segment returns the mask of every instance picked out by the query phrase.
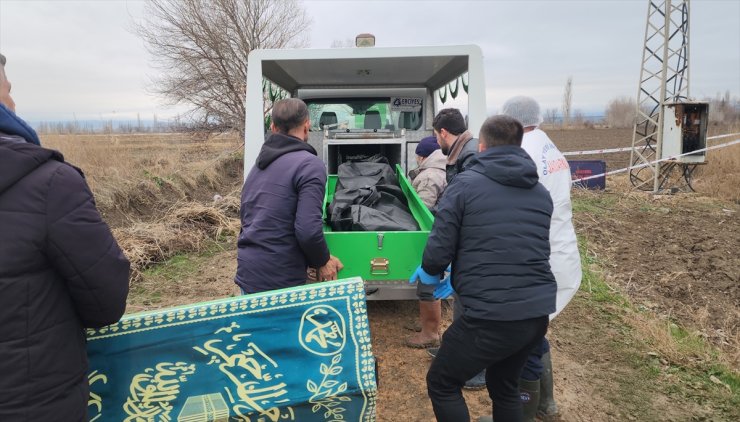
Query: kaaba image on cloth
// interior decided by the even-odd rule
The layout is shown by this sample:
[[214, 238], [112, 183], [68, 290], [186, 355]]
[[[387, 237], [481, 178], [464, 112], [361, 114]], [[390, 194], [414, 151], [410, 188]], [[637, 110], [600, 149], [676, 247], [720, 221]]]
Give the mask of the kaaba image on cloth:
[[264, 422], [293, 421], [345, 421], [375, 422], [375, 404], [377, 389], [363, 281], [357, 278], [321, 283], [124, 316], [118, 323], [95, 330], [88, 330], [88, 345], [90, 394], [88, 412], [90, 421]]

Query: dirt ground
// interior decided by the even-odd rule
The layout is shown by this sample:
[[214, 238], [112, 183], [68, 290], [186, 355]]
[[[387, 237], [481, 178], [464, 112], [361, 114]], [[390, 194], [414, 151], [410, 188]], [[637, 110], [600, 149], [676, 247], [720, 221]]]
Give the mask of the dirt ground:
[[[737, 252], [740, 245], [740, 205], [704, 197], [699, 194], [653, 197], [643, 193], [629, 193], [624, 178], [609, 178], [607, 191], [602, 193], [575, 192], [574, 219], [578, 236], [587, 241], [588, 248], [598, 261], [598, 270], [612, 289], [625, 295], [636, 305], [698, 333], [710, 343], [722, 350], [724, 361], [737, 372], [740, 317], [740, 258]], [[596, 306], [584, 285], [582, 290], [551, 326], [550, 332], [555, 378], [555, 392], [563, 421], [682, 420], [733, 420], [739, 411], [713, 408], [700, 391], [689, 395], [673, 393], [671, 385], [677, 381], [666, 365], [658, 365], [656, 378], [647, 378], [640, 368], [655, 355], [650, 344], [641, 343], [623, 323], [623, 311], [611, 305]], [[416, 302], [369, 302], [369, 311], [374, 352], [379, 362], [378, 421], [434, 421], [432, 410], [426, 394], [425, 375], [431, 358], [423, 351], [403, 347], [403, 339], [411, 333], [403, 328], [418, 315]], [[133, 286], [128, 308], [130, 312], [196, 302], [238, 294], [232, 280], [236, 264], [235, 238], [223, 239], [206, 253], [188, 255], [185, 260], [190, 264], [173, 272], [167, 270], [168, 264], [158, 266]], [[548, 131], [563, 151], [630, 146], [631, 130], [584, 129]], [[485, 391], [465, 391], [473, 419], [490, 411], [491, 402]], [[611, 170], [628, 164], [629, 155], [604, 156]], [[238, 191], [238, 186], [220, 186], [224, 190]], [[116, 224], [125, 224], [127, 219], [115, 218]], [[452, 315], [445, 311], [445, 326]], [[241, 179], [233, 176], [228, 182], [235, 183]]]
[[[681, 420], [725, 420], [722, 415], [691, 400], [666, 395], [659, 386], [640, 385], [641, 374], [617, 348], [628, 347], [632, 356], [648, 358], [646, 344], [623, 344], [622, 324], [593, 310], [579, 294], [571, 304], [553, 323], [549, 332], [555, 371], [555, 388], [562, 421]], [[605, 223], [598, 230], [589, 225], [586, 211], [576, 214], [585, 217], [578, 224], [579, 235], [587, 237], [599, 253], [608, 251], [637, 258], [634, 266], [626, 256], [616, 260], [609, 271], [612, 278], [625, 288], [634, 299], [661, 312], [672, 312], [681, 322], [710, 331], [715, 328], [694, 319], [691, 310], [697, 307], [715, 310], [737, 334], [737, 281], [727, 294], [713, 290], [711, 285], [699, 284], [693, 290], [696, 300], [687, 300], [687, 296], [675, 296], [670, 292], [687, 290], [692, 282], [690, 273], [674, 279], [670, 285], [656, 283], [661, 280], [646, 269], [651, 265], [648, 255], [614, 239], [633, 239], [630, 235], [616, 236], [607, 233], [631, 233], [619, 221], [624, 218], [622, 209], [610, 217], [600, 217]], [[379, 361], [378, 421], [434, 421], [432, 410], [426, 394], [424, 377], [432, 359], [424, 351], [403, 347], [403, 339], [411, 333], [402, 327], [417, 317], [417, 305], [413, 302], [369, 302], [369, 311], [374, 352]], [[227, 249], [203, 258], [195, 258], [195, 271], [174, 281], [153, 274], [142, 282], [148, 298], [158, 291], [160, 300], [155, 303], [130, 303], [129, 311], [166, 307], [237, 294], [232, 278], [236, 267], [235, 250]], [[715, 254], [696, 258], [706, 270], [713, 264], [737, 269], [737, 255], [729, 255], [717, 245]], [[474, 418], [489, 412], [491, 403], [485, 391], [466, 391], [465, 396]], [[665, 252], [660, 254], [663, 266], [677, 269], [692, 259]], [[704, 236], [722, 238], [726, 248], [738, 230], [705, 231]], [[697, 222], [689, 216], [700, 214], [698, 210], [683, 208], [679, 214], [690, 218], [676, 224], [685, 229]], [[445, 309], [445, 326], [451, 321], [451, 312]], [[735, 216], [728, 226], [739, 223]], [[687, 233], [674, 227], [670, 232]]]
[[[736, 204], [719, 202], [696, 195], [670, 196], [653, 196], [638, 193], [628, 194], [603, 193], [594, 205], [605, 208], [580, 213], [575, 221], [578, 232], [589, 240], [595, 253], [609, 264], [608, 276], [641, 304], [686, 326], [699, 330], [713, 343], [737, 355], [740, 315], [740, 261], [737, 249], [740, 243], [740, 208]], [[734, 365], [740, 364], [736, 359]]]
[[[632, 129], [552, 129], [547, 131], [548, 135], [562, 152], [575, 151], [585, 151], [599, 149], [630, 147], [632, 142]], [[624, 153], [617, 153], [586, 155], [568, 156], [568, 160], [602, 160], [606, 161], [607, 171], [629, 167], [630, 155], [628, 151]]]

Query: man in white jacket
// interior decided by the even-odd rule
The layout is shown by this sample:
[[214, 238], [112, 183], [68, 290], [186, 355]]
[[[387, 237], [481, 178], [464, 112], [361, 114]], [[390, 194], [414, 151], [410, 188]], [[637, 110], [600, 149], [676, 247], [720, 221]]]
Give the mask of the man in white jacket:
[[[562, 311], [579, 289], [582, 275], [580, 258], [576, 236], [572, 220], [572, 210], [570, 193], [571, 185], [571, 177], [568, 162], [546, 133], [538, 128], [543, 121], [539, 105], [533, 98], [521, 96], [510, 98], [504, 105], [502, 113], [520, 121], [524, 127], [524, 137], [521, 145], [527, 152], [536, 164], [540, 183], [550, 192], [554, 207], [550, 230], [550, 264], [557, 283], [556, 312], [550, 315], [551, 320]], [[543, 339], [543, 350], [534, 350], [523, 372], [520, 382], [522, 400], [531, 399], [524, 403], [524, 420], [534, 420], [535, 412], [541, 418], [546, 420], [557, 415], [557, 409], [553, 396], [552, 364], [547, 340]]]
[[551, 223], [550, 236], [551, 251], [550, 263], [558, 284], [556, 312], [550, 316], [551, 320], [561, 312], [578, 290], [581, 280], [581, 265], [576, 236], [572, 220], [571, 191], [572, 181], [568, 162], [553, 142], [539, 126], [543, 121], [538, 103], [531, 97], [518, 96], [510, 99], [504, 104], [502, 114], [508, 115], [520, 121], [524, 127], [524, 135], [522, 146], [536, 163], [539, 180], [550, 192], [554, 205], [554, 210]]

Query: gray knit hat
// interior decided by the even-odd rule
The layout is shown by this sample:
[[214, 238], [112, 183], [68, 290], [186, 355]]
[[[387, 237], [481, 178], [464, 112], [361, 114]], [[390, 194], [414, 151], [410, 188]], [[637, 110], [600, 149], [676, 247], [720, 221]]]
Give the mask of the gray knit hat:
[[515, 118], [521, 123], [523, 127], [539, 126], [543, 121], [539, 105], [533, 98], [525, 96], [516, 96], [506, 101], [503, 107], [502, 114]]

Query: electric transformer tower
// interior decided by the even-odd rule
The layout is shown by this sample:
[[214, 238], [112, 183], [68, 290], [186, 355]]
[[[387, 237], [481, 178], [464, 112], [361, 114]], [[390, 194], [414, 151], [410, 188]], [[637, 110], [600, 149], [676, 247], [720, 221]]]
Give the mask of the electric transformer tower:
[[630, 180], [635, 188], [656, 193], [686, 191], [692, 190], [691, 177], [697, 165], [705, 162], [705, 151], [691, 152], [705, 148], [708, 104], [689, 101], [689, 0], [649, 0], [640, 76], [640, 81], [637, 99], [636, 121], [634, 126], [631, 157]]

